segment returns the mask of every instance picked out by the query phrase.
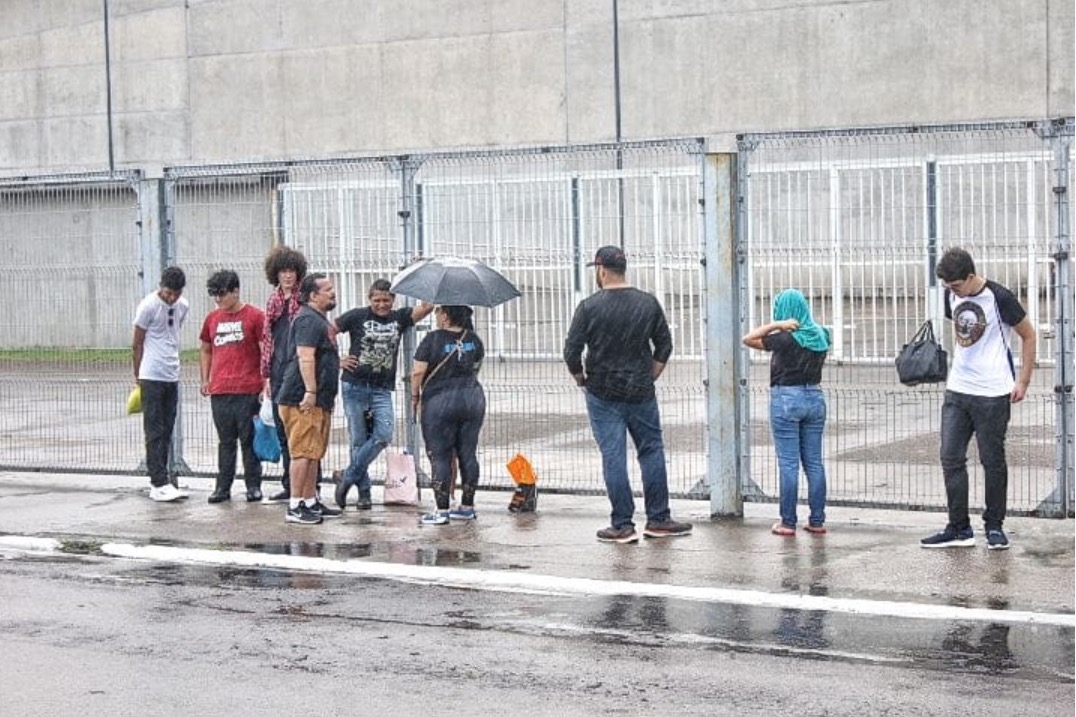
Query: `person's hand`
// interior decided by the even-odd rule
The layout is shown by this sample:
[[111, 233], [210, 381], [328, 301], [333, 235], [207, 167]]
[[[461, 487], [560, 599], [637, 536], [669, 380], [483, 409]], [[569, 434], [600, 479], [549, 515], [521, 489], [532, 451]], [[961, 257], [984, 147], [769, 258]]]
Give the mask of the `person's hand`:
[[1010, 396], [1010, 403], [1017, 403], [1023, 401], [1026, 395], [1028, 384], [1024, 382], [1017, 381], [1012, 390]]
[[208, 381], [201, 383], [200, 387], [200, 391], [201, 395], [206, 396], [210, 396], [210, 385]]
[[349, 354], [341, 358], [340, 365], [343, 370], [354, 371], [358, 366], [358, 357], [350, 354]]
[[309, 412], [314, 406], [316, 402], [316, 395], [312, 392], [305, 392], [299, 406], [300, 410], [305, 413]]
[[799, 327], [799, 322], [795, 319], [787, 319], [782, 321], [777, 322], [778, 328], [783, 331], [790, 332], [797, 330]]

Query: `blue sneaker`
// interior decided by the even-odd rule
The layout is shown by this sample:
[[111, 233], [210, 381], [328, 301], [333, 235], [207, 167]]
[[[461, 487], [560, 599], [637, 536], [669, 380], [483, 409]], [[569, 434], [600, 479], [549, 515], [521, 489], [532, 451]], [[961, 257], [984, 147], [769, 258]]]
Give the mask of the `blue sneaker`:
[[475, 509], [470, 506], [459, 506], [449, 511], [448, 516], [450, 520], [471, 521], [476, 520], [477, 516]]
[[921, 539], [920, 546], [925, 548], [973, 547], [975, 543], [974, 533], [971, 527], [967, 526], [958, 530], [948, 524], [944, 530], [928, 537]]
[[988, 550], [1007, 550], [1010, 546], [1008, 538], [1001, 528], [990, 528], [986, 529], [987, 545]]
[[421, 517], [420, 522], [423, 525], [444, 525], [449, 523], [449, 511], [435, 511], [430, 513], [426, 514]]

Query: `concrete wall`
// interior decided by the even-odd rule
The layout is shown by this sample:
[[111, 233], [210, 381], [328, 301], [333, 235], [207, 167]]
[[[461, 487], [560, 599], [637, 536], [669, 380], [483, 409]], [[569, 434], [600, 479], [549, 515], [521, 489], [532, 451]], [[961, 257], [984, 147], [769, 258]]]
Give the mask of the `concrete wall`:
[[[439, 148], [608, 141], [616, 137], [611, 0], [110, 0], [114, 166], [155, 170], [159, 166]], [[619, 0], [622, 137], [706, 136], [716, 149], [728, 148], [738, 132], [1071, 115], [1074, 111], [1074, 9], [1071, 0], [866, 0], [860, 2], [809, 0]], [[103, 11], [101, 0], [0, 0], [0, 175], [109, 168]]]

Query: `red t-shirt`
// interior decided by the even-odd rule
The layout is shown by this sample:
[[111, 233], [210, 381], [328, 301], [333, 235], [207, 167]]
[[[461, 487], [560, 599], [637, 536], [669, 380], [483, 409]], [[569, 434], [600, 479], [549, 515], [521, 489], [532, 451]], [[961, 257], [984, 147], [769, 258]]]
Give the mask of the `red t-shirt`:
[[204, 322], [200, 336], [201, 341], [209, 344], [212, 349], [212, 359], [210, 369], [210, 395], [231, 394], [259, 394], [264, 386], [260, 371], [261, 343], [264, 327], [264, 315], [261, 309], [248, 303], [232, 314], [218, 308], [209, 313]]

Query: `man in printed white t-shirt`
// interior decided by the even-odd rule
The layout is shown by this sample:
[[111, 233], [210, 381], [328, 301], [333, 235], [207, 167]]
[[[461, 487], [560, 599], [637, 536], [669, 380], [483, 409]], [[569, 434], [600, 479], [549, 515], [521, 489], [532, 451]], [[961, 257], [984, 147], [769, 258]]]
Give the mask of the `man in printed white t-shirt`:
[[[1012, 404], [1024, 400], [1036, 358], [1035, 331], [1022, 305], [1008, 288], [977, 274], [973, 259], [964, 249], [954, 248], [943, 254], [934, 273], [945, 285], [945, 316], [954, 322], [954, 355], [946, 386], [941, 419], [941, 460], [947, 496], [948, 523], [943, 531], [921, 540], [922, 548], [973, 547], [975, 540], [968, 510], [967, 448], [974, 433], [984, 473], [985, 509], [982, 515], [988, 550], [1008, 550], [1009, 541], [1003, 529], [1006, 510], [1008, 472], [1005, 451], [1005, 442]], [[1021, 363], [1017, 374], [1011, 348], [1013, 332], [1021, 339]]]
[[178, 267], [171, 266], [163, 270], [157, 290], [149, 294], [139, 303], [135, 314], [132, 347], [134, 376], [141, 389], [147, 472], [151, 480], [150, 499], [160, 502], [169, 502], [187, 497], [173, 483], [168, 471], [168, 458], [178, 407], [180, 368], [179, 332], [189, 312], [188, 302], [181, 296], [185, 285], [185, 273]]

